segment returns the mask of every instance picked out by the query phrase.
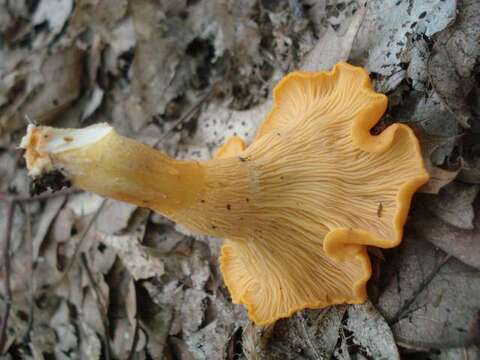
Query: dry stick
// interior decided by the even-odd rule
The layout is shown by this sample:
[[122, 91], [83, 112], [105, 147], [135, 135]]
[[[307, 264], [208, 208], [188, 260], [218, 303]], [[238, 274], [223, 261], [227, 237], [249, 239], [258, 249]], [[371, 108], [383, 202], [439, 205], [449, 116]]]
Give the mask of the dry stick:
[[82, 264], [87, 273], [87, 277], [90, 283], [90, 285], [94, 291], [94, 295], [99, 305], [100, 311], [105, 328], [105, 340], [104, 338], [105, 346], [105, 356], [106, 360], [110, 360], [111, 356], [110, 357], [111, 349], [110, 342], [108, 334], [110, 326], [107, 314], [106, 304], [102, 302], [103, 297], [100, 292], [93, 276], [93, 274], [88, 264], [88, 260], [85, 253], [81, 253], [81, 256], [80, 256]]
[[133, 360], [134, 358], [135, 352], [139, 339], [139, 332], [140, 328], [138, 319], [136, 319], [136, 321], [134, 333], [134, 337], [127, 360]]
[[71, 188], [68, 189], [62, 190], [55, 192], [47, 192], [40, 194], [32, 196], [31, 195], [22, 193], [18, 194], [11, 194], [3, 192], [0, 192], [0, 201], [8, 201], [23, 202], [27, 202], [41, 200], [67, 195], [82, 191], [77, 189]]
[[11, 296], [10, 269], [10, 246], [11, 236], [13, 221], [15, 206], [16, 205], [14, 201], [9, 201], [7, 204], [7, 210], [6, 223], [4, 243], [4, 253], [5, 279], [5, 308], [0, 330], [0, 353], [4, 353], [4, 348], [6, 344], [7, 336], [7, 332], [8, 322], [10, 314], [11, 304]]
[[414, 292], [410, 298], [399, 310], [388, 323], [392, 326], [403, 318], [402, 317], [405, 313], [415, 301], [418, 296], [425, 290], [430, 283], [435, 277], [443, 266], [450, 260], [452, 256], [448, 254], [441, 260], [421, 283], [417, 289]]
[[30, 302], [29, 305], [29, 309], [28, 326], [23, 339], [26, 339], [26, 342], [29, 342], [30, 333], [33, 327], [34, 315], [34, 280], [35, 282], [34, 275], [35, 270], [34, 269], [33, 252], [32, 229], [31, 216], [29, 210], [21, 205], [23, 210], [26, 215], [26, 242], [29, 247], [29, 267], [30, 272], [29, 291]]

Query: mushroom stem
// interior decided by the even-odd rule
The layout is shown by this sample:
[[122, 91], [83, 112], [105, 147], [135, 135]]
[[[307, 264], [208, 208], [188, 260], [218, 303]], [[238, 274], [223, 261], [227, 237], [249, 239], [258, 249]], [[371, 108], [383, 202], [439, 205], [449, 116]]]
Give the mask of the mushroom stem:
[[[119, 135], [112, 127], [106, 124], [98, 124], [82, 129], [60, 129], [30, 125], [20, 146], [26, 150], [27, 167], [31, 176], [37, 178], [53, 171], [60, 171], [72, 182], [73, 186], [111, 198], [150, 208], [198, 232], [206, 234], [214, 233], [218, 235], [222, 227], [226, 228], [227, 219], [221, 217], [222, 212], [229, 216], [232, 205], [217, 202], [224, 197], [221, 193], [232, 191], [236, 194], [247, 190], [246, 172], [241, 169], [241, 162], [237, 159], [223, 159], [200, 162], [175, 160], [146, 145]], [[211, 222], [204, 220], [212, 212]]]

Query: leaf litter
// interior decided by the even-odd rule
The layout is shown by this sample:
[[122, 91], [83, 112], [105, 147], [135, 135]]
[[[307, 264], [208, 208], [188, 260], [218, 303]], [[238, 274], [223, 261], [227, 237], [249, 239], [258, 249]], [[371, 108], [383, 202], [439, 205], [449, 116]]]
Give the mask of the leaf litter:
[[[377, 89], [389, 95], [389, 108], [380, 126], [396, 121], [408, 122], [418, 132], [432, 180], [415, 199], [402, 247], [372, 256], [375, 273], [370, 283], [371, 303], [303, 311], [266, 328], [250, 325], [243, 308], [232, 304], [218, 269], [219, 240], [192, 236], [171, 222], [142, 209], [80, 192], [27, 203], [19, 200], [15, 210], [11, 246], [13, 302], [5, 350], [24, 358], [252, 359], [395, 358], [421, 354], [440, 360], [477, 355], [478, 328], [480, 251], [478, 233], [479, 135], [478, 86], [478, 3], [473, 0], [458, 2], [452, 0], [326, 1], [207, 1], [67, 1], [41, 0], [37, 2], [0, 2], [0, 192], [0, 211], [5, 212], [5, 196], [28, 192], [25, 170], [15, 148], [25, 126], [25, 114], [38, 123], [75, 127], [108, 120], [123, 134], [137, 138], [178, 158], [209, 158], [218, 145], [234, 134], [250, 142], [258, 125], [271, 106], [271, 89], [282, 76], [295, 69], [324, 70], [341, 59], [367, 67]], [[31, 244], [26, 230], [29, 217], [32, 221]], [[0, 216], [0, 233], [5, 233], [5, 216]], [[25, 264], [34, 263], [33, 276]], [[5, 305], [2, 297], [0, 308], [2, 319]], [[2, 269], [0, 282], [5, 283], [5, 273]]]

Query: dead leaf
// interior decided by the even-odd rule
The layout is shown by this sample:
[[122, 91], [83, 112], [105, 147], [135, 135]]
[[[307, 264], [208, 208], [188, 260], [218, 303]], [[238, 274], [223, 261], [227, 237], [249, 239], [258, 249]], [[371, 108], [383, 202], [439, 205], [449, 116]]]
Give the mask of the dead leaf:
[[412, 125], [414, 131], [419, 140], [420, 145], [422, 149], [422, 155], [424, 160], [424, 164], [430, 176], [429, 181], [418, 190], [418, 192], [430, 194], [437, 194], [445, 186], [454, 180], [458, 174], [460, 170], [458, 167], [454, 170], [446, 170], [434, 165], [432, 159], [436, 151], [447, 145], [450, 145], [448, 150], [441, 157], [440, 163], [448, 162], [447, 160], [451, 152], [453, 147], [460, 138], [456, 136], [437, 136], [428, 134], [423, 127]]
[[172, 348], [175, 352], [175, 353], [179, 355], [181, 359], [188, 360], [196, 360], [196, 359], [190, 351], [186, 343], [182, 340], [176, 337], [171, 337], [171, 344]]
[[473, 360], [478, 359], [480, 353], [480, 349], [477, 345], [472, 345], [472, 346], [461, 348], [441, 349], [438, 354], [432, 354], [432, 360], [453, 360], [462, 359], [467, 360], [471, 359]]
[[143, 329], [144, 328], [149, 339], [147, 346], [149, 352], [155, 360], [161, 360], [163, 357], [164, 351], [167, 344], [167, 340], [170, 330], [172, 318], [171, 306], [160, 306], [152, 301], [149, 296], [145, 294], [145, 296], [141, 298], [140, 297], [141, 305], [138, 310], [139, 314], [139, 318]]
[[354, 62], [362, 64], [372, 71], [388, 77], [402, 70], [400, 65], [401, 61], [400, 54], [407, 45], [407, 35], [413, 33], [425, 34], [427, 36], [431, 36], [447, 27], [456, 17], [456, 1], [452, 0], [443, 1], [439, 0], [434, 0], [428, 3], [420, 0], [409, 1], [387, 0], [375, 0], [367, 2], [367, 13], [364, 21], [359, 30], [352, 49], [352, 58]]
[[472, 116], [467, 99], [469, 94], [472, 90], [475, 83], [472, 77], [475, 65], [475, 60], [480, 54], [480, 46], [478, 39], [480, 32], [477, 25], [480, 20], [480, 4], [475, 0], [462, 1], [457, 19], [453, 25], [441, 33], [437, 34], [432, 56], [428, 64], [428, 72], [432, 85], [441, 98], [444, 104], [455, 116], [459, 124], [465, 128], [470, 127], [469, 121]]
[[[467, 202], [465, 205], [467, 212], [472, 214], [472, 224], [468, 223], [467, 229], [457, 227], [442, 220], [438, 215], [440, 208], [436, 207], [436, 213], [428, 209], [432, 207], [431, 203], [433, 199], [427, 199], [415, 205], [412, 212], [409, 224], [414, 228], [417, 236], [430, 242], [444, 251], [454, 256], [463, 262], [480, 270], [480, 216], [476, 216], [475, 221], [473, 221], [473, 209], [471, 203]], [[452, 213], [448, 210], [446, 218], [453, 218], [457, 224], [458, 220], [463, 221], [462, 217], [456, 217], [457, 213]], [[476, 207], [478, 213], [478, 203]], [[461, 214], [462, 210], [458, 212]]]
[[426, 161], [425, 166], [430, 176], [429, 181], [418, 190], [418, 192], [429, 194], [438, 194], [441, 189], [445, 186], [454, 181], [460, 171], [450, 171], [434, 166], [433, 166]]
[[40, 71], [44, 80], [44, 84], [41, 91], [37, 92], [28, 102], [22, 110], [20, 115], [22, 116], [26, 114], [39, 123], [46, 124], [53, 120], [59, 114], [80, 95], [83, 53], [80, 49], [74, 46], [60, 51], [47, 58]]
[[4, 137], [11, 132], [25, 126], [25, 115], [38, 122], [45, 124], [51, 121], [68, 107], [80, 95], [83, 52], [72, 44], [72, 46], [57, 50], [51, 54], [39, 51], [27, 62], [18, 62], [19, 69], [0, 69], [8, 74], [10, 71], [17, 77], [13, 88], [17, 89], [10, 96], [8, 105], [0, 115], [0, 136]]
[[97, 29], [99, 33], [103, 35], [107, 34], [109, 29], [125, 16], [128, 8], [128, 0], [77, 0], [75, 3], [75, 7], [69, 21], [70, 25], [67, 30], [69, 36], [73, 37], [89, 28]]
[[130, 3], [137, 41], [133, 63], [133, 85], [136, 92], [142, 100], [142, 105], [148, 116], [164, 113], [167, 103], [177, 96], [179, 91], [184, 85], [185, 79], [177, 72], [183, 72], [185, 69], [179, 69], [180, 62], [187, 44], [193, 39], [194, 35], [185, 27], [175, 23], [176, 18], [167, 18], [162, 11], [161, 6], [154, 1], [146, 0], [140, 0]]
[[271, 355], [273, 359], [285, 359], [289, 358], [300, 349], [311, 358], [317, 359], [330, 358], [334, 352], [338, 340], [339, 332], [346, 309], [346, 306], [334, 306], [319, 310], [309, 310], [300, 312], [289, 319], [281, 320], [276, 323], [271, 335], [268, 340], [264, 355]]
[[223, 319], [217, 319], [185, 339], [189, 349], [194, 358], [200, 360], [223, 360], [224, 349], [228, 341], [229, 336], [235, 325], [226, 323]]
[[348, 317], [344, 329], [344, 335], [346, 329], [350, 333], [348, 342], [353, 343], [353, 346], [359, 348], [354, 350], [367, 358], [378, 359], [400, 359], [394, 337], [390, 328], [386, 321], [368, 300], [365, 304], [359, 305], [355, 305], [348, 307]]
[[306, 57], [302, 64], [301, 69], [305, 71], [314, 71], [329, 70], [333, 65], [342, 60], [345, 61], [349, 58], [352, 46], [355, 38], [358, 32], [366, 14], [366, 8], [362, 6], [355, 12], [355, 14], [350, 21], [350, 24], [344, 34], [340, 36], [330, 27], [328, 27], [326, 32]]
[[43, 211], [42, 212], [42, 216], [37, 228], [34, 230], [35, 236], [33, 239], [33, 258], [35, 262], [38, 257], [40, 252], [40, 248], [45, 237], [52, 223], [56, 217], [66, 200], [66, 196], [62, 196], [51, 199], [47, 202]]
[[83, 358], [88, 359], [95, 360], [99, 360], [101, 356], [101, 343], [95, 331], [85, 322], [81, 321], [80, 324], [80, 332], [82, 335], [82, 340], [80, 346], [80, 353]]
[[103, 198], [95, 194], [91, 193], [83, 192], [85, 193], [75, 194], [70, 196], [65, 207], [69, 209], [73, 212], [77, 219], [88, 215], [92, 215], [96, 212], [103, 202]]
[[57, 359], [68, 359], [68, 354], [78, 352], [79, 342], [76, 331], [76, 327], [72, 323], [69, 306], [65, 301], [62, 301], [56, 312], [50, 321], [50, 325], [55, 331], [57, 340], [55, 346], [54, 351]]
[[480, 272], [453, 259], [449, 259], [442, 251], [438, 251], [429, 243], [407, 233], [402, 245], [387, 262], [388, 266], [385, 276], [387, 283], [385, 290], [379, 298], [377, 307], [390, 323], [395, 337], [400, 342], [425, 348], [440, 348], [462, 346], [479, 340], [477, 314], [480, 307], [480, 298], [478, 294], [480, 290]]
[[41, 0], [36, 9], [33, 15], [32, 23], [37, 26], [47, 22], [49, 31], [48, 35], [45, 35], [45, 39], [41, 39], [37, 38], [36, 41], [38, 47], [48, 44], [61, 32], [72, 11], [74, 3], [73, 0]]
[[440, 192], [439, 195], [426, 201], [426, 207], [438, 217], [448, 224], [452, 225], [460, 229], [473, 230], [474, 210], [472, 205], [479, 191], [479, 187], [474, 185], [466, 185], [456, 182], [454, 182], [444, 187]]
[[146, 222], [148, 218], [148, 211], [140, 211], [126, 230], [124, 235], [110, 235], [103, 233], [98, 234], [99, 240], [109, 246], [113, 247], [132, 275], [136, 280], [145, 279], [162, 275], [165, 270], [163, 262], [157, 257], [150, 252], [141, 243], [145, 233], [146, 226]]
[[111, 344], [112, 348], [112, 352], [116, 359], [126, 360], [131, 350], [134, 339], [134, 330], [129, 324], [127, 319], [123, 318], [117, 320], [113, 329], [113, 340]]
[[463, 182], [471, 184], [480, 184], [480, 160], [479, 162], [477, 158], [476, 164], [471, 164], [462, 159], [462, 164], [460, 172], [458, 176], [458, 179]]
[[103, 210], [100, 214], [98, 218], [97, 224], [97, 229], [107, 234], [119, 234], [128, 227], [130, 220], [138, 206], [133, 205], [123, 202], [112, 200], [108, 200]]
[[198, 330], [204, 319], [207, 302], [207, 295], [204, 291], [200, 290], [191, 289], [187, 289], [184, 296], [182, 308], [181, 309], [182, 327], [184, 334], [188, 336]]

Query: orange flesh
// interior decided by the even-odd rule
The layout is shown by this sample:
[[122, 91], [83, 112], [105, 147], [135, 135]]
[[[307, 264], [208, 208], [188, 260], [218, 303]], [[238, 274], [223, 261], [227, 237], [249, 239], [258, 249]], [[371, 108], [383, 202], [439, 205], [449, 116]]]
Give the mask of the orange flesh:
[[[371, 136], [370, 131], [386, 109], [387, 98], [373, 91], [366, 71], [346, 64], [337, 64], [330, 73], [291, 73], [274, 90], [274, 107], [258, 130], [254, 143], [241, 156], [249, 157], [253, 168], [260, 174], [257, 180], [263, 190], [256, 201], [263, 204], [257, 213], [258, 223], [270, 223], [263, 232], [254, 233], [251, 239], [227, 239], [222, 251], [221, 267], [225, 282], [235, 302], [246, 306], [253, 321], [260, 324], [266, 324], [304, 308], [316, 308], [338, 303], [360, 303], [366, 299], [366, 283], [372, 274], [366, 245], [388, 248], [399, 244], [413, 193], [429, 179], [424, 167], [417, 139], [409, 127], [395, 123], [378, 136]], [[283, 184], [272, 176], [283, 177]]]

